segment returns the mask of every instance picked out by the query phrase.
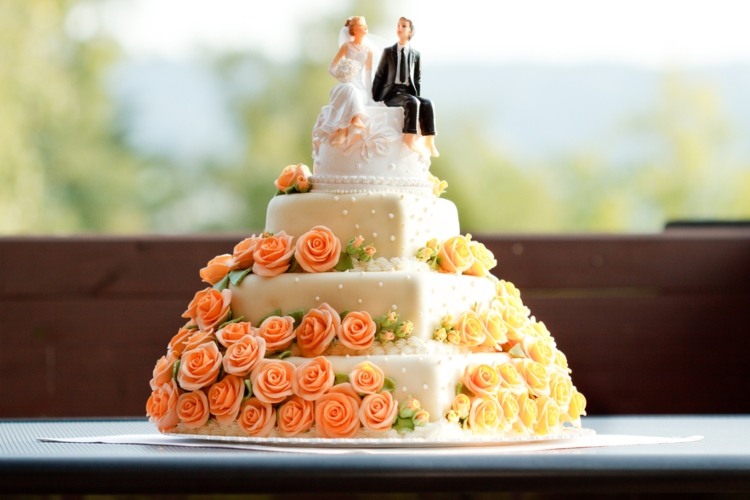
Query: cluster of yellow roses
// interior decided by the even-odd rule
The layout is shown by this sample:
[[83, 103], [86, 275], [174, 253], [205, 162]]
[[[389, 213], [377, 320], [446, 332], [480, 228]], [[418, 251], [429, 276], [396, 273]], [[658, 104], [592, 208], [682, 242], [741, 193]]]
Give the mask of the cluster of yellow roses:
[[492, 252], [488, 250], [484, 244], [472, 240], [471, 233], [465, 236], [459, 235], [450, 238], [441, 243], [436, 239], [429, 240], [426, 245], [418, 250], [416, 254], [417, 259], [428, 263], [431, 267], [439, 272], [477, 276], [489, 276], [489, 271], [495, 267], [497, 263]]
[[364, 262], [371, 260], [376, 251], [374, 246], [364, 244], [364, 238], [360, 236], [353, 238], [342, 248], [341, 242], [328, 227], [320, 225], [312, 228], [297, 239], [283, 231], [274, 234], [266, 232], [246, 238], [235, 245], [232, 254], [222, 254], [211, 259], [199, 273], [202, 280], [221, 289], [227, 287], [230, 282], [236, 286], [251, 272], [260, 276], [272, 277], [288, 272], [297, 272], [320, 273], [333, 270], [342, 271], [353, 268], [352, 258]]
[[458, 424], [476, 434], [503, 432], [513, 432], [523, 435], [545, 435], [559, 430], [561, 425], [567, 423], [578, 427], [580, 416], [585, 415], [586, 399], [573, 385], [567, 370], [557, 366], [545, 366], [529, 358], [509, 358], [503, 363], [492, 365], [483, 364], [467, 366], [450, 410], [445, 415], [449, 422]]

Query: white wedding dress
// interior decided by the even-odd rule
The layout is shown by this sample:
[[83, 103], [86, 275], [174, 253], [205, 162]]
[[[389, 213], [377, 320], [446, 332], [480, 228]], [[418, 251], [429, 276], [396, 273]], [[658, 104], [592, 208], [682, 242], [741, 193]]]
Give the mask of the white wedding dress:
[[329, 136], [335, 134], [338, 130], [350, 127], [353, 117], [358, 117], [366, 124], [368, 116], [366, 106], [373, 105], [371, 90], [371, 69], [366, 68], [369, 50], [366, 44], [358, 45], [352, 42], [347, 42], [345, 54], [335, 68], [330, 68], [330, 72], [340, 81], [330, 92], [330, 104], [322, 109], [316, 128], [318, 132]]

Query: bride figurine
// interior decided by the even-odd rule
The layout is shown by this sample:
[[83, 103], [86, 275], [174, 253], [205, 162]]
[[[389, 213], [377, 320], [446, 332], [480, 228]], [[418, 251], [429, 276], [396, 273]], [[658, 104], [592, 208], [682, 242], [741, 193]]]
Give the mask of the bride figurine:
[[329, 67], [329, 71], [340, 83], [331, 90], [329, 106], [324, 108], [318, 121], [317, 128], [327, 136], [333, 146], [343, 145], [348, 139], [350, 127], [357, 129], [364, 129], [368, 118], [365, 107], [373, 103], [371, 98], [373, 51], [364, 41], [369, 29], [363, 16], [351, 16], [346, 22], [340, 33], [340, 47]]

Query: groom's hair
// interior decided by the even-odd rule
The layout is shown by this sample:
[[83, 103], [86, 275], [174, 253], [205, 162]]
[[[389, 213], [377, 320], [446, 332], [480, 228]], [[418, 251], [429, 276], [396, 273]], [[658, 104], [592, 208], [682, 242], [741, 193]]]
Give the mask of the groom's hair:
[[399, 21], [403, 21], [408, 23], [409, 24], [410, 32], [409, 39], [410, 41], [414, 34], [414, 25], [411, 19], [406, 18], [402, 16], [399, 20]]

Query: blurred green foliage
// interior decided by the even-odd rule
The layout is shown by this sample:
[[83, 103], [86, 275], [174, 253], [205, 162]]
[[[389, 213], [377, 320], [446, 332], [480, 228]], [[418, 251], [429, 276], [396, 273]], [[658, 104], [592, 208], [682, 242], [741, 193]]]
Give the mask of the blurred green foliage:
[[[326, 70], [331, 54], [312, 51], [337, 32], [348, 13], [361, 13], [382, 33], [399, 14], [393, 5], [357, 0], [336, 15], [309, 20], [299, 61], [282, 64], [262, 54], [248, 52], [207, 55], [202, 62], [220, 77], [231, 93], [232, 109], [246, 139], [243, 159], [231, 164], [206, 163], [187, 170], [166, 158], [147, 157], [128, 146], [119, 132], [117, 108], [107, 91], [107, 77], [124, 55], [116, 43], [102, 34], [80, 42], [66, 32], [64, 19], [77, 2], [73, 0], [6, 0], [0, 4], [0, 209], [0, 234], [100, 232], [158, 232], [219, 230], [248, 231], [263, 229], [266, 205], [274, 191], [273, 180], [285, 164], [310, 161], [311, 127], [333, 83]], [[666, 220], [679, 218], [750, 219], [750, 165], [733, 163], [724, 153], [732, 132], [713, 89], [687, 81], [678, 75], [665, 75], [659, 107], [633, 117], [612, 137], [580, 153], [532, 165], [522, 164], [497, 146], [474, 116], [441, 116], [439, 146], [443, 155], [432, 163], [432, 172], [449, 181], [448, 197], [457, 203], [465, 231], [657, 231]], [[651, 155], [625, 167], [607, 165], [605, 152], [622, 139], [652, 143]], [[252, 67], [252, 91], [243, 90], [242, 76]]]

